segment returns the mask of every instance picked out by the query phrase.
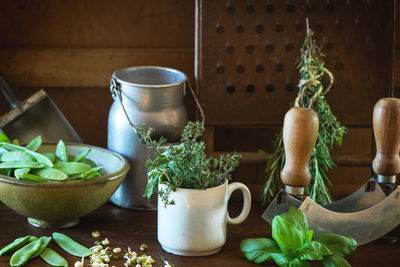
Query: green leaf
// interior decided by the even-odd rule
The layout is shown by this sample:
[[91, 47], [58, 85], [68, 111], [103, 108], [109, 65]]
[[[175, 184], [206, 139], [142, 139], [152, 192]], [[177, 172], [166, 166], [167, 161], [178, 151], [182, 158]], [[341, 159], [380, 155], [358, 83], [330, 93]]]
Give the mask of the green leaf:
[[1, 155], [1, 161], [34, 161], [34, 159], [29, 153], [22, 151], [8, 151], [10, 152], [6, 152]]
[[57, 145], [56, 150], [56, 155], [58, 159], [62, 162], [67, 162], [68, 160], [68, 156], [67, 149], [64, 142], [61, 140], [60, 140]]
[[354, 239], [334, 234], [328, 234], [321, 236], [318, 241], [323, 244], [335, 255], [337, 255], [341, 257], [345, 257], [345, 256], [350, 254], [351, 253], [355, 250], [357, 246], [357, 243]]
[[313, 230], [309, 230], [306, 232], [306, 236], [305, 238], [306, 242], [312, 241], [314, 231]]
[[351, 267], [351, 266], [346, 260], [339, 256], [335, 255], [331, 256], [328, 256], [323, 258], [322, 262], [321, 262], [324, 267]]
[[61, 171], [57, 169], [53, 168], [44, 168], [46, 169], [41, 169], [36, 172], [35, 173], [35, 174], [48, 180], [62, 181], [68, 179], [68, 175]]
[[85, 159], [87, 155], [91, 152], [91, 149], [87, 149], [86, 151], [82, 151], [80, 152], [75, 156], [74, 157], [73, 161], [75, 162], [79, 162], [84, 159]]
[[17, 139], [13, 139], [12, 144], [17, 145], [19, 146], [20, 144], [19, 140]]
[[310, 250], [318, 252], [321, 256], [324, 256], [333, 255], [333, 253], [328, 247], [321, 243], [317, 241], [309, 241], [311, 242], [307, 242], [303, 245], [302, 249]]
[[294, 261], [289, 262], [288, 267], [310, 267], [311, 265], [307, 260], [297, 259], [292, 260]]
[[42, 168], [45, 166], [41, 163], [40, 163], [33, 161], [6, 161], [8, 162], [4, 162], [0, 163], [0, 169], [5, 169], [12, 168], [16, 169], [25, 168]]
[[285, 219], [291, 223], [299, 230], [303, 233], [306, 234], [308, 230], [308, 222], [306, 217], [304, 213], [299, 209], [295, 207], [290, 207], [289, 211], [285, 213], [278, 215]]
[[0, 130], [0, 142], [11, 143], [10, 139], [8, 137], [4, 132]]
[[287, 254], [283, 253], [271, 253], [271, 256], [274, 261], [280, 266], [287, 266], [292, 260]]
[[280, 248], [279, 247], [276, 243], [276, 242], [270, 239], [264, 238], [256, 238], [254, 239], [246, 239], [241, 242], [240, 247], [242, 252], [243, 252], [247, 259], [256, 263], [263, 263], [271, 259], [271, 253], [277, 253], [281, 252]]
[[82, 173], [89, 170], [91, 167], [90, 165], [80, 162], [61, 162], [63, 163], [58, 163], [53, 166], [53, 168], [57, 169], [63, 172], [68, 175], [79, 174], [77, 173]]
[[42, 144], [42, 136], [38, 135], [40, 136], [38, 136], [30, 141], [26, 146], [26, 148], [32, 151], [37, 151], [40, 147]]
[[304, 233], [297, 228], [290, 222], [279, 215], [274, 217], [272, 224], [272, 235], [274, 239], [278, 244], [283, 251], [288, 250], [293, 250], [301, 248], [303, 244], [304, 240]]
[[30, 150], [24, 147], [17, 145], [1, 142], [0, 143], [0, 147], [2, 147], [10, 151], [22, 151], [26, 152], [35, 158], [36, 161], [45, 165], [52, 168], [53, 164], [47, 157], [43, 155]]

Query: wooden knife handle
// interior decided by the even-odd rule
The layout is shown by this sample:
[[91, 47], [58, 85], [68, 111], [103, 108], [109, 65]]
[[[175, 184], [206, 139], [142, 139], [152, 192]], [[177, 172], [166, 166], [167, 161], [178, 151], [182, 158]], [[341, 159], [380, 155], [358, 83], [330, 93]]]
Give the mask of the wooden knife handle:
[[283, 129], [283, 139], [286, 159], [284, 167], [281, 172], [281, 180], [284, 185], [288, 187], [303, 188], [308, 185], [311, 179], [311, 174], [309, 170], [309, 161], [316, 143], [319, 126], [319, 120], [317, 114], [312, 109], [295, 107], [290, 109], [285, 115]]
[[400, 171], [400, 160], [399, 156], [400, 144], [400, 99], [394, 98], [383, 98], [378, 101], [374, 108], [373, 115], [373, 128], [376, 144], [376, 155], [372, 164], [374, 172], [380, 175], [397, 175]]

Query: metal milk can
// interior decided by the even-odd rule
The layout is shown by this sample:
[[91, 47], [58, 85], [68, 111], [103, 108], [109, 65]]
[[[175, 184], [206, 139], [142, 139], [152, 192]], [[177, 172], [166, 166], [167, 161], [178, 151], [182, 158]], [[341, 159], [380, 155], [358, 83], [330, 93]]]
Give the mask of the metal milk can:
[[131, 167], [125, 180], [110, 199], [115, 204], [123, 208], [149, 210], [156, 209], [156, 196], [149, 200], [143, 197], [144, 190], [147, 184], [147, 168], [145, 164], [146, 160], [154, 155], [154, 151], [143, 145], [135, 132], [134, 125], [143, 123], [150, 127], [155, 129], [154, 136], [165, 136], [169, 142], [178, 142], [183, 128], [187, 122], [187, 113], [183, 102], [183, 98], [188, 82], [186, 75], [180, 71], [163, 67], [144, 66], [119, 69], [112, 74], [110, 90], [115, 100], [110, 109], [108, 121], [108, 149], [121, 154], [129, 160]]

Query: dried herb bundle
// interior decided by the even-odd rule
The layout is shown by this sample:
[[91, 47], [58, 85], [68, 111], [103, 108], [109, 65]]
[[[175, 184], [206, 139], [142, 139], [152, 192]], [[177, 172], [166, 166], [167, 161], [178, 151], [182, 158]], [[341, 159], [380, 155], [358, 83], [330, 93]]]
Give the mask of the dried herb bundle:
[[[300, 71], [299, 92], [295, 102], [295, 106], [313, 108], [316, 112], [319, 118], [319, 131], [316, 144], [310, 162], [310, 170], [312, 174], [312, 178], [311, 182], [306, 188], [306, 193], [316, 202], [322, 204], [329, 203], [333, 200], [326, 185], [331, 183], [327, 175], [327, 171], [335, 166], [331, 158], [330, 154], [333, 144], [337, 144], [341, 145], [343, 136], [346, 130], [333, 114], [325, 97], [331, 88], [334, 80], [333, 76], [329, 70], [325, 68], [323, 59], [324, 55], [320, 50], [313, 37], [314, 32], [309, 28], [307, 20], [307, 30], [305, 38], [297, 64], [297, 69]], [[271, 202], [273, 198], [282, 187], [280, 180], [280, 172], [284, 165], [285, 161], [284, 149], [282, 135], [282, 130], [276, 137], [273, 144], [274, 153], [270, 154], [260, 151], [267, 161], [267, 166], [265, 171], [266, 177], [266, 183], [260, 198], [264, 204]]]

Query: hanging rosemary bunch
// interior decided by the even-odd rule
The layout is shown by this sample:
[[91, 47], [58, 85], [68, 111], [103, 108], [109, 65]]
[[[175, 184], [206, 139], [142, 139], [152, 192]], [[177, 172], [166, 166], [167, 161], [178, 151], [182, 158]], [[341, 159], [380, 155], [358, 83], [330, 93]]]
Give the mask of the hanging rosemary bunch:
[[[332, 202], [332, 198], [327, 187], [331, 183], [327, 175], [327, 171], [335, 166], [330, 155], [333, 144], [341, 145], [343, 136], [346, 130], [333, 114], [325, 97], [332, 87], [334, 79], [330, 71], [324, 67], [323, 55], [313, 37], [314, 32], [308, 26], [307, 20], [307, 29], [304, 43], [300, 51], [301, 53], [297, 63], [297, 68], [300, 74], [300, 80], [298, 86], [299, 92], [295, 102], [295, 107], [305, 107], [314, 109], [319, 118], [319, 130], [316, 144], [310, 162], [310, 169], [312, 176], [311, 182], [306, 188], [306, 192], [312, 199], [318, 203], [323, 204]], [[270, 154], [260, 151], [267, 161], [267, 166], [265, 171], [266, 179], [266, 183], [260, 198], [264, 204], [270, 203], [273, 198], [282, 187], [280, 180], [280, 172], [284, 165], [285, 161], [284, 149], [282, 135], [282, 130], [276, 137], [273, 144], [273, 153]]]

